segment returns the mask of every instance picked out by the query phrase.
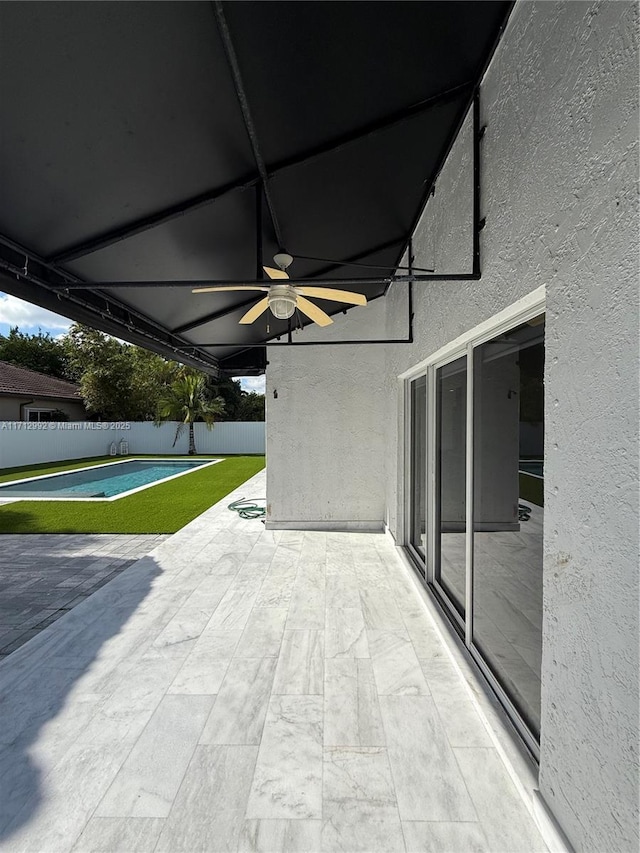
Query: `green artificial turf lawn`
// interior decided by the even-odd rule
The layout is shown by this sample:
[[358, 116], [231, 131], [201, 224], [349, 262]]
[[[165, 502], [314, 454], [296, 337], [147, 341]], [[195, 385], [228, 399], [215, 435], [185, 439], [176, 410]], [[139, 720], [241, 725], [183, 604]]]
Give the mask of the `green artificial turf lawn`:
[[[44, 501], [20, 501], [0, 506], [0, 533], [114, 533], [131, 534], [174, 533], [182, 527], [264, 468], [265, 456], [228, 456], [215, 465], [149, 488], [112, 502]], [[96, 458], [0, 470], [0, 482], [85, 467], [113, 460], [112, 456]], [[190, 456], [189, 459], [210, 457]], [[246, 494], [247, 499], [257, 496]]]

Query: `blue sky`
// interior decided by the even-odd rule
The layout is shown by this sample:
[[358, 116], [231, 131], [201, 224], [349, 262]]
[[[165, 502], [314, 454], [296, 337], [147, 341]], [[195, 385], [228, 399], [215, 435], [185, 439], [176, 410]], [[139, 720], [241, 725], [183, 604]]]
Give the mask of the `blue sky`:
[[[11, 327], [18, 326], [21, 332], [29, 334], [37, 334], [39, 330], [52, 336], [57, 337], [64, 334], [73, 321], [10, 295], [0, 293], [0, 335], [7, 335]], [[265, 376], [257, 377], [240, 377], [239, 381], [243, 390], [264, 394], [265, 386]]]

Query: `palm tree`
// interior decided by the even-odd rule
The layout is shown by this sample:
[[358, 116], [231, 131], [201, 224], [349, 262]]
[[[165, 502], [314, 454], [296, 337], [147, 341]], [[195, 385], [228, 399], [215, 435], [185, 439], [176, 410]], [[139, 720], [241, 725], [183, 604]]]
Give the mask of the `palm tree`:
[[209, 430], [213, 428], [215, 416], [221, 414], [224, 410], [224, 402], [220, 396], [212, 400], [206, 397], [206, 380], [204, 376], [185, 372], [168, 387], [165, 393], [158, 402], [156, 417], [154, 422], [157, 427], [163, 422], [168, 420], [179, 421], [173, 443], [173, 447], [186, 427], [189, 427], [189, 445], [188, 454], [193, 456], [196, 452], [194, 430], [194, 421], [203, 420]]

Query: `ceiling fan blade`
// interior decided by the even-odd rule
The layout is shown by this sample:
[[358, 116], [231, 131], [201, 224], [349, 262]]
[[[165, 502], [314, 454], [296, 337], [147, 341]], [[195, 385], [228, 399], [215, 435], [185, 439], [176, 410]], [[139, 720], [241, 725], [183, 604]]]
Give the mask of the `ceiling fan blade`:
[[267, 292], [270, 288], [267, 286], [245, 285], [220, 285], [222, 286], [200, 287], [192, 289], [192, 293], [203, 293], [219, 291], [262, 291]]
[[264, 297], [248, 310], [239, 321], [240, 324], [251, 324], [262, 314], [269, 308], [268, 297]]
[[306, 295], [328, 300], [341, 302], [354, 305], [366, 305], [367, 301], [366, 297], [359, 293], [328, 288], [309, 286], [298, 286], [295, 291]]
[[290, 278], [286, 272], [286, 271], [269, 267], [263, 266], [264, 272], [272, 279], [282, 279], [286, 280]]
[[297, 308], [314, 322], [320, 326], [326, 326], [333, 323], [333, 320], [324, 311], [304, 297], [305, 296], [298, 295], [297, 302]]

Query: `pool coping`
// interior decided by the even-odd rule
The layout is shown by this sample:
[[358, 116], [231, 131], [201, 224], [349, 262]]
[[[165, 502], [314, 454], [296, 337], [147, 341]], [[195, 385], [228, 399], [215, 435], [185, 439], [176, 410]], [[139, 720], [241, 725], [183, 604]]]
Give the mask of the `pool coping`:
[[[5, 500], [12, 503], [19, 501], [56, 501], [89, 502], [113, 502], [141, 491], [216, 464], [223, 461], [223, 458], [214, 458], [207, 460], [203, 460], [202, 464], [192, 468], [135, 488], [110, 497], [23, 497], [19, 496], [15, 497], [10, 496]], [[121, 464], [132, 461], [144, 462], [154, 464], [160, 462], [180, 462], [174, 457], [158, 457], [151, 459], [147, 457], [127, 456], [126, 458], [104, 463], [86, 466], [82, 468], [74, 468], [63, 471], [14, 480], [0, 484], [0, 500], [4, 501], [2, 494], [3, 488], [29, 482], [33, 482], [38, 480], [49, 479], [71, 473], [76, 473]]]

